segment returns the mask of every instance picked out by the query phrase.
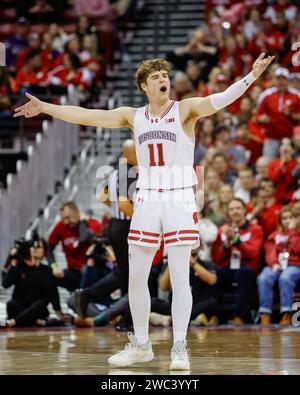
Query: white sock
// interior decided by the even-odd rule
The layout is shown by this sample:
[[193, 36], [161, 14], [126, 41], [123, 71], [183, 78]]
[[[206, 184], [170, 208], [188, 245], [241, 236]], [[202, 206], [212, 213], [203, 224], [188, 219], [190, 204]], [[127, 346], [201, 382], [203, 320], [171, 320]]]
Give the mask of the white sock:
[[173, 336], [174, 345], [178, 341], [185, 341], [191, 314], [192, 304], [192, 296], [189, 279], [190, 275], [190, 267], [191, 245], [178, 245], [168, 247], [168, 263], [170, 274], [170, 278], [172, 286], [172, 314]]
[[145, 247], [129, 244], [129, 286], [128, 290], [129, 302], [133, 323], [135, 336], [139, 344], [146, 344], [149, 338], [149, 319], [151, 304], [151, 300], [148, 285], [148, 281], [153, 259], [157, 249], [152, 247]]
[[173, 331], [173, 344], [174, 344], [178, 341], [185, 341], [186, 339], [186, 332], [181, 332]]
[[138, 342], [138, 344], [144, 345], [148, 342], [149, 338], [149, 328], [148, 326], [140, 327], [135, 326], [134, 329], [134, 333], [136, 338]]

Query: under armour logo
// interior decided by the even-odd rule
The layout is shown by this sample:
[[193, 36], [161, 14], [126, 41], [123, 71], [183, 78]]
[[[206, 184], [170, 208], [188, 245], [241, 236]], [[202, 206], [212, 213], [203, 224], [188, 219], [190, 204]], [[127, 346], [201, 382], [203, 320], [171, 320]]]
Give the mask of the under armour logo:
[[158, 123], [158, 119], [152, 120], [154, 119], [151, 119], [151, 123], [155, 123], [154, 122]]
[[249, 84], [246, 80], [246, 79], [242, 82], [244, 82], [247, 87]]

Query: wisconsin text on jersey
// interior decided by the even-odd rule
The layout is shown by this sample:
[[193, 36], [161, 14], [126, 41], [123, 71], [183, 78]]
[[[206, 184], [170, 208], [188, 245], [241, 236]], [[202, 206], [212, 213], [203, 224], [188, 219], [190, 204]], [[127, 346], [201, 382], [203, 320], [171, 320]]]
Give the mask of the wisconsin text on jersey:
[[141, 144], [146, 141], [149, 140], [157, 139], [168, 140], [174, 142], [176, 142], [176, 134], [171, 132], [165, 131], [150, 131], [142, 134], [138, 137], [139, 144]]

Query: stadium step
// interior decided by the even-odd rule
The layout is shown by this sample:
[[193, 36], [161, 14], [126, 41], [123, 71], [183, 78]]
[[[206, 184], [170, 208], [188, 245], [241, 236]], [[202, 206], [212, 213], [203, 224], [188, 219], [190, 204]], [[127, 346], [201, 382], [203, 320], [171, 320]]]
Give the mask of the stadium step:
[[144, 105], [145, 100], [136, 88], [133, 76], [136, 69], [143, 59], [158, 57], [164, 58], [167, 52], [179, 46], [183, 46], [188, 40], [190, 33], [195, 29], [203, 24], [205, 4], [202, 0], [169, 0], [168, 3], [164, 0], [146, 0], [143, 12], [140, 17], [133, 32], [133, 40], [126, 46], [128, 53], [129, 62], [121, 64], [118, 73], [118, 77], [113, 80], [114, 89], [120, 93], [124, 105], [135, 106]]

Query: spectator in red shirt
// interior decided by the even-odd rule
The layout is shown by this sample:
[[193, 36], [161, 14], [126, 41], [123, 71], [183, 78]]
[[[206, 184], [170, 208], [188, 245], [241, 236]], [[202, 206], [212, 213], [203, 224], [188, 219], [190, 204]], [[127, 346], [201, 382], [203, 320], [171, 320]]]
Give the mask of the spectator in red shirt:
[[256, 219], [263, 229], [265, 237], [266, 239], [277, 227], [277, 216], [279, 212], [283, 205], [275, 200], [275, 185], [273, 180], [269, 178], [262, 178], [259, 183], [259, 187], [257, 199], [255, 207], [248, 207], [252, 214], [248, 217], [251, 221]]
[[246, 209], [245, 204], [240, 198], [233, 198], [229, 204], [228, 209], [228, 214], [230, 219], [230, 223], [224, 225], [219, 228], [218, 236], [212, 248], [212, 257], [214, 262], [217, 266], [218, 284], [219, 290], [222, 291], [232, 285], [233, 280], [237, 285], [236, 302], [234, 316], [232, 323], [238, 325], [243, 324], [249, 317], [248, 310], [251, 293], [255, 285], [256, 276], [258, 271], [261, 257], [261, 250], [263, 246], [263, 230], [259, 225], [249, 223], [246, 219]]
[[262, 52], [278, 52], [282, 47], [284, 37], [282, 33], [273, 26], [271, 18], [265, 15], [264, 14], [262, 21], [262, 27], [249, 44], [248, 50], [254, 57], [258, 54]]
[[46, 70], [42, 68], [40, 53], [40, 51], [36, 49], [33, 49], [29, 52], [28, 52], [25, 58], [25, 64], [21, 70], [17, 74], [15, 82], [15, 91], [19, 93], [21, 89], [30, 90], [36, 93], [40, 93], [41, 91], [40, 87], [45, 87], [47, 84], [48, 75]]
[[[81, 220], [79, 210], [74, 202], [67, 202], [62, 205], [60, 212], [61, 214], [61, 220], [57, 223], [49, 236], [50, 253], [48, 256], [48, 260], [51, 264], [53, 271], [53, 273], [56, 278], [57, 285], [66, 288], [70, 291], [72, 291], [79, 287], [81, 275], [81, 270], [85, 262], [85, 255], [88, 248], [92, 243], [92, 239], [94, 235], [99, 235], [102, 230], [102, 226], [97, 220], [90, 218], [86, 220]], [[66, 258], [68, 268], [63, 270], [57, 267], [53, 253], [54, 248], [61, 242]]]
[[51, 85], [51, 90], [56, 91], [55, 87], [63, 88], [67, 89], [68, 85], [71, 84], [75, 85], [82, 90], [86, 89], [90, 86], [91, 80], [90, 72], [85, 68], [81, 68], [80, 60], [78, 56], [72, 53], [65, 53], [64, 56], [63, 65], [57, 67], [50, 72], [49, 73], [49, 78]]
[[289, 79], [289, 71], [284, 68], [280, 68], [275, 71], [276, 82], [276, 86], [269, 88], [262, 93], [258, 100], [258, 105], [256, 115], [256, 121], [265, 126], [265, 138], [263, 150], [263, 156], [274, 160], [277, 156], [277, 150], [280, 144], [280, 140], [285, 137], [291, 137], [294, 127], [300, 120], [300, 96], [298, 91], [288, 87]]
[[293, 300], [293, 293], [297, 282], [300, 278], [300, 233], [296, 225], [296, 221], [291, 207], [286, 206], [282, 208], [278, 216], [279, 222], [279, 226], [278, 230], [272, 233], [265, 244], [266, 260], [267, 265], [257, 279], [259, 294], [259, 310], [262, 325], [267, 325], [271, 323], [271, 316], [273, 308], [273, 289], [275, 282], [278, 282], [280, 294], [280, 311], [283, 316], [280, 322], [281, 325], [291, 324], [291, 315]]
[[246, 151], [246, 155], [248, 160], [248, 163], [253, 166], [254, 166], [259, 157], [261, 156], [262, 152], [262, 145], [258, 138], [250, 133], [249, 125], [245, 122], [246, 123], [242, 123], [237, 127], [236, 134], [237, 137], [235, 141], [235, 144], [243, 146]]
[[242, 73], [242, 65], [243, 67], [241, 56], [242, 52], [238, 46], [237, 45], [236, 40], [234, 36], [227, 36], [224, 40], [224, 45], [220, 50], [220, 61], [222, 64], [226, 63], [226, 65], [230, 67], [231, 73], [232, 78], [239, 77]]
[[295, 191], [297, 186], [294, 179], [292, 175], [293, 170], [297, 165], [297, 161], [293, 157], [294, 150], [289, 139], [283, 139], [279, 149], [280, 157], [277, 159], [270, 161], [268, 165], [268, 177], [272, 179], [275, 183], [276, 187], [275, 197], [279, 203], [287, 204], [291, 200], [292, 196]]
[[28, 41], [29, 47], [24, 49], [17, 54], [16, 61], [16, 72], [18, 72], [25, 64], [26, 55], [32, 50], [39, 50], [40, 52], [41, 46], [41, 41], [39, 35], [36, 33], [31, 33], [28, 38]]

